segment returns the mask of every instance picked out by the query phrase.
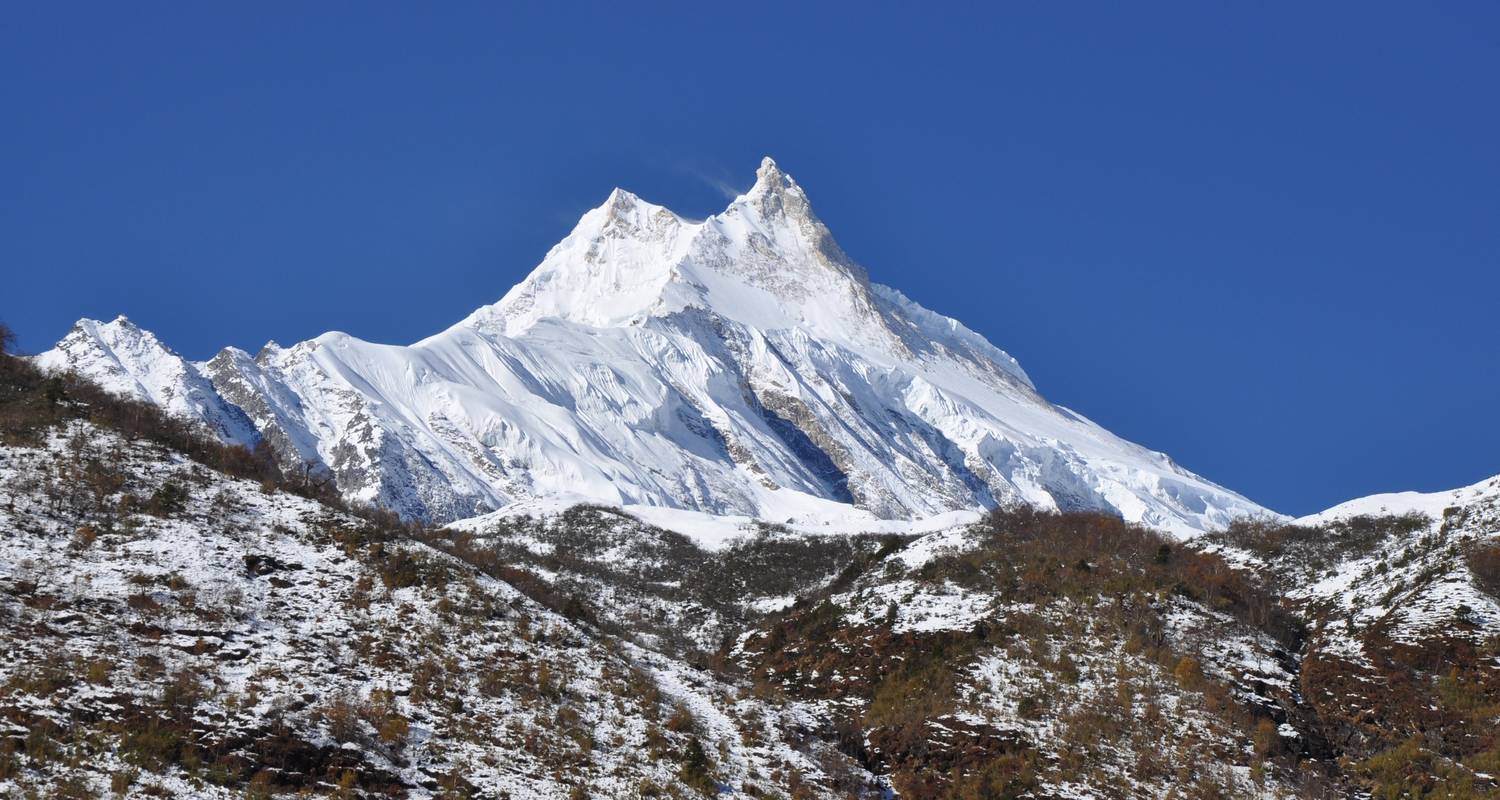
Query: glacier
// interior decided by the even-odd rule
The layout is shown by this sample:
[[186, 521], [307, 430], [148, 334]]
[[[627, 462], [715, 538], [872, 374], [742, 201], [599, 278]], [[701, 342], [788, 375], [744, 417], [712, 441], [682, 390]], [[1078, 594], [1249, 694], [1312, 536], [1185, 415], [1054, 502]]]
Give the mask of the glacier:
[[519, 285], [446, 330], [408, 346], [377, 344], [335, 331], [288, 347], [269, 344], [256, 354], [228, 347], [206, 362], [189, 361], [128, 320], [84, 320], [37, 361], [46, 368], [74, 370], [197, 422], [227, 442], [272, 444], [287, 466], [325, 473], [350, 500], [379, 504], [415, 520], [444, 523], [530, 503], [583, 502], [743, 517], [793, 524], [811, 519], [916, 520], [1010, 503], [1105, 511], [1185, 538], [1266, 509], [1043, 398], [1016, 360], [964, 325], [920, 306], [895, 289], [872, 283], [816, 216], [802, 186], [767, 157], [752, 187], [720, 213], [696, 222], [618, 188], [582, 218]]

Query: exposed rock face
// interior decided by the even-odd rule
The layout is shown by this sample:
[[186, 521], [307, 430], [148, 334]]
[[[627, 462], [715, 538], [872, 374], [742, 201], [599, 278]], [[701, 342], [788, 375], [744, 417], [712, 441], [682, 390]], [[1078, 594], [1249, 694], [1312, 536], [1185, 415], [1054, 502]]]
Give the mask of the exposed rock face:
[[41, 359], [50, 368], [73, 368], [198, 420], [232, 442], [267, 438], [290, 464], [325, 471], [351, 499], [381, 503], [413, 518], [444, 522], [536, 498], [560, 496], [618, 505], [640, 504], [778, 519], [835, 513], [850, 505], [882, 519], [906, 519], [1018, 501], [1047, 508], [1100, 510], [1188, 536], [1264, 509], [1043, 399], [1014, 359], [956, 321], [928, 311], [893, 289], [874, 284], [837, 244], [797, 182], [766, 158], [751, 189], [721, 213], [695, 223], [619, 189], [578, 223], [519, 286], [446, 331], [407, 347], [374, 344], [333, 332], [285, 349], [271, 345], [255, 357], [230, 348], [204, 364], [188, 363], [137, 328], [87, 322]]

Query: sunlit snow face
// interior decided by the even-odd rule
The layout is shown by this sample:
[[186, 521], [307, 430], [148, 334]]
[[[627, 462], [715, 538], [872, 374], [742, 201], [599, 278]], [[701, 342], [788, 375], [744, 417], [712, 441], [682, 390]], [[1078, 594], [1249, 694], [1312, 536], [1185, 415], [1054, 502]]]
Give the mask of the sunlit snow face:
[[896, 290], [872, 284], [832, 239], [797, 182], [767, 158], [750, 190], [708, 219], [695, 223], [619, 189], [586, 215], [521, 285], [447, 330], [410, 346], [377, 345], [335, 332], [286, 348], [268, 347], [255, 359], [228, 349], [210, 362], [190, 363], [126, 321], [85, 322], [39, 361], [50, 368], [73, 368], [195, 421], [228, 441], [273, 443], [289, 469], [311, 464], [353, 499], [382, 504], [412, 518], [445, 522], [538, 498], [563, 498], [779, 520], [816, 513], [865, 520], [916, 520], [1008, 502], [1109, 511], [1186, 536], [1265, 510], [1042, 399], [1015, 360], [961, 324], [918, 306]]

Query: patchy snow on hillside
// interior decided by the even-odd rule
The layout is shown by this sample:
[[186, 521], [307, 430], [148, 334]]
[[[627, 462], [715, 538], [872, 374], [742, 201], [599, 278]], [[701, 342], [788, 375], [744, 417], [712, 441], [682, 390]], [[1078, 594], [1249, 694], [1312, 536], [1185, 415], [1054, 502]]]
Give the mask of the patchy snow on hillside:
[[1213, 535], [1203, 548], [1278, 584], [1292, 602], [1313, 613], [1313, 648], [1361, 667], [1372, 667], [1364, 635], [1378, 629], [1383, 641], [1417, 644], [1438, 637], [1457, 637], [1479, 643], [1500, 632], [1500, 601], [1478, 587], [1465, 558], [1471, 547], [1500, 540], [1500, 480], [1499, 476], [1456, 490], [1432, 493], [1390, 493], [1355, 499], [1290, 523], [1301, 528], [1294, 542], [1262, 553], [1253, 544]]
[[[353, 788], [428, 797], [457, 786], [477, 797], [622, 797], [680, 786], [690, 741], [702, 742], [707, 772], [735, 791], [795, 770], [814, 788], [823, 768], [806, 745], [787, 743], [783, 731], [805, 724], [805, 711], [742, 697], [737, 687], [562, 617], [506, 584], [413, 540], [372, 538], [364, 522], [306, 499], [224, 477], [169, 451], [78, 423], [50, 435], [43, 448], [0, 446], [0, 631], [8, 645], [0, 667], [0, 711], [8, 734], [30, 741], [24, 759], [0, 780], [0, 795], [64, 784], [100, 797], [116, 789], [173, 796], [240, 797], [252, 776], [278, 787], [330, 790], [341, 780], [358, 781]], [[190, 747], [131, 734], [131, 730], [194, 731]], [[292, 764], [261, 775], [265, 763]]]

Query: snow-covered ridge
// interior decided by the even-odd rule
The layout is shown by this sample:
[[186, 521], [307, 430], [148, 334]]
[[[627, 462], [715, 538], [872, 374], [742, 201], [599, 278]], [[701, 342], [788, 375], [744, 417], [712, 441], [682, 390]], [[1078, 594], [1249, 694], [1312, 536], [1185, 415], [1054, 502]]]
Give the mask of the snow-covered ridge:
[[1188, 536], [1265, 509], [1044, 400], [1015, 359], [956, 321], [924, 309], [894, 289], [873, 284], [813, 212], [804, 188], [767, 158], [752, 188], [717, 215], [695, 223], [619, 189], [578, 223], [521, 284], [452, 327], [410, 346], [378, 345], [338, 332], [255, 355], [229, 348], [207, 362], [189, 363], [122, 318], [106, 324], [85, 320], [40, 362], [51, 368], [72, 368], [196, 420], [234, 442], [266, 437], [287, 459], [330, 474], [350, 498], [380, 503], [411, 517], [447, 522], [520, 503], [558, 497], [813, 524], [850, 505], [880, 520], [911, 520], [1018, 501], [1048, 508], [1101, 510]]
[[1350, 500], [1320, 512], [1297, 519], [1295, 523], [1303, 525], [1318, 525], [1362, 515], [1399, 515], [1415, 513], [1424, 515], [1436, 522], [1442, 521], [1446, 509], [1500, 500], [1500, 476], [1494, 476], [1463, 488], [1427, 493], [1409, 491], [1377, 494]]

